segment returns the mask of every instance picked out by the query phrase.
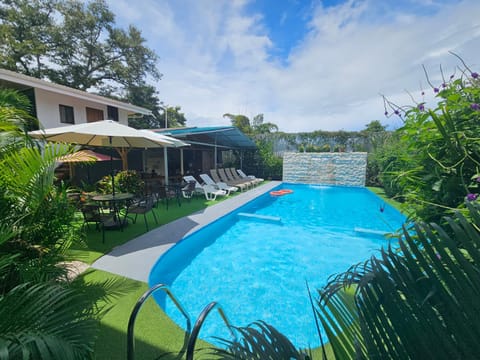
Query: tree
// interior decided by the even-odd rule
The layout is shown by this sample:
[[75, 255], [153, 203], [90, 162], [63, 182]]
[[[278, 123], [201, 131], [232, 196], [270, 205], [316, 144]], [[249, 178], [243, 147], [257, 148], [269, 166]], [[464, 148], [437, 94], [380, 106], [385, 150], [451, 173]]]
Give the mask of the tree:
[[[277, 179], [281, 177], [282, 165], [282, 159], [273, 153], [273, 146], [275, 138], [270, 135], [278, 130], [278, 126], [272, 123], [264, 123], [264, 118], [262, 113], [255, 116], [252, 121], [245, 115], [236, 115], [227, 113], [222, 116], [230, 119], [232, 125], [238, 128], [244, 133], [254, 139], [257, 147], [256, 151], [249, 151], [244, 154], [244, 166], [246, 171], [257, 174], [263, 178], [273, 178]], [[237, 158], [241, 155], [237, 153]]]
[[180, 127], [182, 127], [186, 125], [186, 121], [187, 121], [184, 114], [180, 112], [181, 108], [180, 106], [174, 106], [176, 107], [168, 106], [164, 106], [167, 110], [167, 118], [168, 124], [167, 124], [169, 128]]
[[252, 128], [250, 124], [250, 121], [248, 117], [244, 115], [236, 115], [227, 113], [222, 116], [230, 119], [232, 125], [238, 128], [239, 130], [248, 135], [252, 132]]
[[55, 41], [56, 51], [51, 60], [58, 66], [51, 67], [48, 74], [50, 79], [55, 82], [83, 90], [91, 88], [101, 88], [109, 82], [117, 83], [123, 88], [136, 85], [140, 85], [147, 75], [151, 75], [155, 79], [159, 79], [160, 75], [156, 68], [157, 57], [153, 51], [144, 46], [145, 40], [137, 28], [130, 26], [127, 31], [114, 27], [114, 16], [103, 0], [96, 0], [89, 3], [85, 3], [73, 0], [60, 3], [57, 8], [63, 19], [62, 25], [56, 27]]
[[16, 0], [12, 1], [3, 1], [0, 5], [0, 37], [1, 41], [0, 50], [0, 66], [4, 68], [38, 78], [44, 77], [50, 66], [45, 62], [55, 52], [55, 46], [53, 35], [55, 26], [54, 21], [54, 17], [56, 1], [52, 0]]
[[144, 44], [145, 40], [137, 28], [130, 26], [127, 31], [115, 27], [114, 15], [108, 8], [104, 0], [95, 0], [88, 2], [73, 0], [64, 1], [50, 0], [36, 0], [32, 2], [24, 0], [12, 0], [4, 3], [0, 9], [0, 34], [5, 41], [0, 48], [0, 66], [15, 71], [40, 78], [47, 78], [57, 83], [83, 90], [91, 89], [118, 94], [130, 86], [140, 86], [148, 75], [157, 80], [161, 77], [156, 67], [157, 55]]
[[129, 125], [138, 129], [150, 129], [163, 128], [165, 124], [165, 118], [160, 105], [160, 102], [157, 96], [157, 91], [153, 86], [143, 83], [142, 85], [134, 86], [129, 86], [127, 90], [125, 100], [131, 103], [148, 109], [152, 111], [152, 115], [145, 116], [138, 118], [129, 118]]

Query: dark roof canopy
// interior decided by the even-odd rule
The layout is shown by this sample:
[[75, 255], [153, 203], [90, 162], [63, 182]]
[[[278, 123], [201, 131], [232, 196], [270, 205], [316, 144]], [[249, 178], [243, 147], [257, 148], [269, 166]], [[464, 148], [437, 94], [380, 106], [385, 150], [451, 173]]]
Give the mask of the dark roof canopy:
[[219, 126], [215, 127], [195, 127], [177, 128], [157, 129], [153, 131], [176, 138], [189, 143], [193, 145], [214, 146], [238, 150], [255, 149], [256, 147], [255, 143], [247, 136], [237, 128], [233, 126]]

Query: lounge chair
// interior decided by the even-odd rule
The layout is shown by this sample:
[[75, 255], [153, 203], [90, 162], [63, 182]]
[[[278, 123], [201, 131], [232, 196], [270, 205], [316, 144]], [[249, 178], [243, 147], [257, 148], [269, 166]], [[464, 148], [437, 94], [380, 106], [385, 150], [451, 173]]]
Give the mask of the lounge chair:
[[234, 186], [230, 186], [223, 182], [216, 182], [207, 174], [201, 174], [200, 177], [206, 184], [211, 185], [221, 190], [225, 190], [227, 192], [227, 196], [232, 192], [238, 191], [238, 187]]
[[216, 200], [216, 197], [219, 196], [226, 196], [226, 191], [214, 188], [216, 187], [207, 184], [203, 186], [204, 193], [207, 200]]
[[212, 169], [210, 170], [211, 176], [215, 182], [223, 182], [230, 186], [234, 186], [240, 188], [241, 191], [247, 189], [247, 185], [242, 183], [236, 182], [229, 180], [223, 170], [223, 169]]
[[230, 168], [225, 168], [224, 171], [225, 172], [227, 177], [233, 181], [238, 183], [242, 183], [247, 185], [247, 187], [252, 187], [255, 185], [254, 182], [248, 179], [241, 179], [235, 171], [232, 174], [232, 170], [231, 172]]
[[[236, 171], [240, 177], [241, 178], [245, 179], [249, 179], [253, 181], [257, 184], [258, 184], [264, 181], [264, 179], [262, 178], [258, 178], [253, 175], [247, 175], [241, 170], [243, 169], [237, 169]], [[232, 173], [234, 170], [233, 168]]]

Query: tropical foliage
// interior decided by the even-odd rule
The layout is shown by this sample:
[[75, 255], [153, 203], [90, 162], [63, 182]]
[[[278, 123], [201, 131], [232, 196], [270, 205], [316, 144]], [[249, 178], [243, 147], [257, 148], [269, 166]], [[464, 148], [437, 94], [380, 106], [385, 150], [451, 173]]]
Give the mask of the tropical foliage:
[[234, 329], [241, 337], [240, 341], [225, 340], [220, 339], [225, 349], [215, 348], [211, 350], [216, 359], [233, 360], [243, 360], [264, 359], [277, 360], [281, 359], [296, 360], [308, 360], [312, 358], [303, 352], [298, 350], [286, 337], [270, 325], [262, 321], [258, 321], [246, 327], [235, 327]]
[[[480, 335], [480, 324], [477, 320], [480, 306], [477, 300], [480, 294], [480, 276], [477, 268], [480, 258], [480, 207], [470, 204], [468, 208], [471, 222], [459, 212], [452, 218], [447, 218], [448, 228], [443, 228], [435, 224], [416, 223], [414, 236], [406, 228], [399, 243], [400, 252], [393, 247], [381, 250], [380, 255], [353, 267], [346, 272], [336, 276], [320, 291], [319, 314], [337, 359], [354, 358], [409, 359], [427, 358], [432, 359], [475, 358], [480, 350], [480, 345], [477, 340]], [[347, 299], [340, 290], [356, 285], [354, 303]]]
[[[244, 115], [224, 114], [223, 116], [230, 119], [231, 123], [255, 141], [257, 148], [255, 151], [250, 151], [243, 154], [244, 171], [255, 174], [259, 177], [277, 179], [281, 178], [282, 168], [282, 158], [275, 154], [273, 148], [275, 139], [272, 135], [279, 131], [276, 124], [264, 122], [263, 114], [258, 114], [251, 120]], [[240, 159], [241, 154], [237, 154], [237, 159]], [[234, 166], [239, 167], [239, 163], [234, 164]]]
[[[114, 175], [114, 179], [116, 192], [123, 192], [135, 194], [141, 194], [144, 189], [144, 183], [141, 178], [139, 173], [134, 170], [123, 170]], [[108, 175], [102, 178], [98, 183], [98, 190], [103, 193], [107, 194], [112, 193], [112, 177]]]
[[55, 186], [54, 169], [59, 158], [73, 150], [64, 146], [45, 144], [40, 146], [28, 140], [24, 133], [31, 119], [23, 118], [25, 111], [14, 106], [25, 103], [26, 99], [18, 93], [0, 91], [0, 133], [2, 140], [0, 151], [0, 248], [0, 358], [53, 359], [82, 359], [92, 357], [99, 319], [108, 309], [108, 300], [128, 290], [121, 282], [108, 280], [102, 283], [84, 284], [81, 279], [69, 280], [65, 263], [68, 259], [66, 251], [72, 243], [82, 241], [81, 229], [74, 225], [74, 207], [69, 203], [66, 188]]
[[480, 76], [462, 63], [459, 77], [454, 74], [435, 87], [428, 79], [438, 103], [430, 110], [422, 100], [412, 106], [401, 107], [386, 100], [386, 112], [403, 117], [404, 126], [396, 131], [397, 147], [389, 147], [387, 156], [389, 160], [381, 171], [396, 182], [395, 190], [405, 201], [407, 206], [419, 218], [426, 221], [439, 221], [444, 214], [449, 213], [454, 209], [463, 208], [464, 200], [469, 193], [475, 193], [473, 186], [477, 184], [474, 180], [478, 177], [480, 166], [480, 143], [478, 139], [478, 133], [480, 129]]

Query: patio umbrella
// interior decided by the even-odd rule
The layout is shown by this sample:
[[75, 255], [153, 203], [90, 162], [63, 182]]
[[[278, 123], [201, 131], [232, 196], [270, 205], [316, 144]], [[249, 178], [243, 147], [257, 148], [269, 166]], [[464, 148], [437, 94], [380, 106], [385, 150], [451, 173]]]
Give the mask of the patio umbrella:
[[[59, 162], [64, 163], [69, 163], [69, 169], [70, 179], [74, 178], [73, 177], [73, 164], [80, 163], [87, 163], [107, 161], [111, 161], [120, 160], [120, 159], [112, 156], [99, 153], [87, 149], [83, 149], [71, 154], [65, 155], [58, 159]], [[88, 179], [90, 179], [90, 172], [88, 171]]]
[[[35, 138], [44, 139], [48, 141], [83, 145], [115, 148], [118, 152], [122, 160], [123, 168], [127, 169], [127, 154], [130, 149], [135, 148], [150, 148], [173, 147], [186, 146], [187, 144], [177, 139], [149, 131], [138, 130], [134, 128], [124, 125], [112, 120], [104, 120], [102, 121], [92, 122], [34, 131], [29, 132], [29, 135]], [[113, 163], [111, 167], [112, 184], [113, 194], [115, 194]]]
[[72, 154], [65, 155], [59, 158], [59, 162], [73, 163], [94, 162], [98, 162], [112, 160], [121, 160], [118, 158], [113, 158], [109, 155], [98, 153], [91, 150], [83, 149], [85, 150], [80, 150]]

